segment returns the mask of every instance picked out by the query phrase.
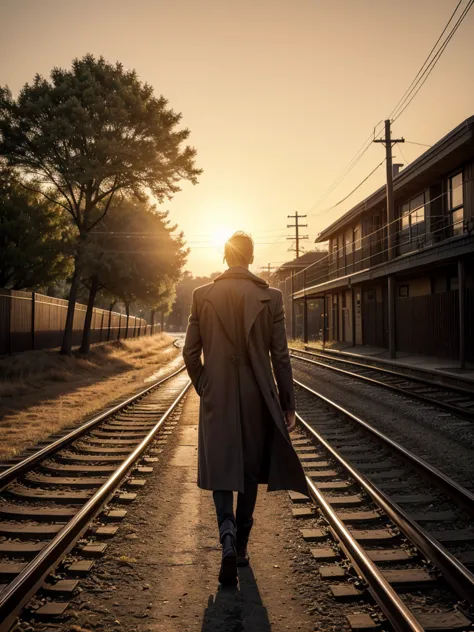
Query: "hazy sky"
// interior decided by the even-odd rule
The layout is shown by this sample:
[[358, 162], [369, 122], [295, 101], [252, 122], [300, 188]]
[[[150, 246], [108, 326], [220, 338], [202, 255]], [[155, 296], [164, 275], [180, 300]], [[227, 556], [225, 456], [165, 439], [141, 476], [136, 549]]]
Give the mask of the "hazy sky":
[[[385, 181], [383, 167], [337, 211], [321, 213], [353, 189], [384, 157], [383, 146], [374, 144], [343, 183], [317, 208], [315, 204], [353, 156], [375, 125], [386, 117], [413, 79], [458, 1], [454, 0], [219, 0], [0, 0], [0, 84], [8, 84], [14, 93], [37, 72], [47, 76], [53, 66], [69, 67], [72, 59], [89, 52], [136, 69], [140, 77], [153, 85], [157, 94], [163, 94], [175, 110], [183, 112], [183, 124], [191, 129], [191, 143], [198, 149], [198, 165], [205, 170], [197, 186], [188, 185], [165, 207], [184, 231], [192, 248], [188, 266], [196, 275], [222, 269], [222, 238], [238, 228], [251, 232], [256, 242], [255, 271], [268, 262], [277, 264], [290, 259], [287, 214], [308, 213], [309, 250], [317, 233]], [[472, 61], [474, 57], [474, 9], [466, 18], [421, 92], [394, 126], [394, 133], [416, 142], [431, 144], [474, 112]], [[395, 153], [400, 162], [413, 161], [424, 149], [406, 144]]]

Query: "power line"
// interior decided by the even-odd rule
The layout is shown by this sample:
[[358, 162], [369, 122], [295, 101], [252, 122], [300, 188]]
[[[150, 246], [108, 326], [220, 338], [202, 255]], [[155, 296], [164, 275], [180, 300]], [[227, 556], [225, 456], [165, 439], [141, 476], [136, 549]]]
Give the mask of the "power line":
[[[392, 110], [389, 116], [393, 121], [400, 117], [418, 93], [428, 78], [445, 49], [474, 3], [474, 0], [470, 0], [441, 46], [432, 59], [431, 58], [438, 45], [449, 27], [464, 0], [459, 1], [440, 35], [435, 43], [426, 59], [410, 85]], [[372, 142], [372, 138], [376, 136], [376, 129], [380, 122], [374, 128], [374, 132], [368, 138], [359, 149], [346, 167], [321, 197], [316, 202], [310, 210], [309, 213], [318, 208], [322, 202], [333, 192], [358, 163], [363, 156], [368, 150]]]
[[392, 118], [397, 109], [408, 93], [411, 89], [426, 65], [448, 27], [457, 11], [463, 0], [459, 0], [459, 1], [449, 19], [442, 32], [433, 46], [421, 67], [410, 85], [390, 113], [388, 118]]
[[416, 145], [424, 147], [431, 148], [432, 146], [432, 145], [421, 143], [416, 142], [407, 140], [405, 140], [405, 143]]
[[375, 138], [377, 128], [382, 121], [379, 121], [374, 127], [373, 131], [364, 142], [345, 168], [325, 192], [315, 203], [309, 210], [308, 213], [312, 213], [313, 210], [317, 209], [324, 200], [334, 191], [361, 159], [371, 146], [373, 138]]
[[[399, 149], [403, 159], [405, 163], [406, 166], [407, 164], [408, 166], [409, 162], [405, 156], [403, 150], [402, 152], [402, 147], [400, 144], [398, 148]], [[406, 140], [405, 142], [407, 142]]]
[[459, 2], [449, 21], [427, 59], [420, 70], [412, 83], [412, 87], [407, 90], [404, 95], [390, 115], [392, 122], [396, 121], [405, 111], [419, 92], [425, 83], [438, 62], [449, 43], [454, 36], [463, 21], [474, 4], [474, 0], [469, 0], [466, 6], [457, 21], [444, 41], [429, 63], [426, 65], [428, 60], [437, 44], [446, 30], [454, 15], [457, 11], [460, 4]]
[[386, 160], [384, 159], [348, 194], [345, 197], [335, 204], [327, 209], [319, 213], [313, 214], [319, 216], [320, 216], [332, 210], [344, 202], [356, 191], [380, 168]]

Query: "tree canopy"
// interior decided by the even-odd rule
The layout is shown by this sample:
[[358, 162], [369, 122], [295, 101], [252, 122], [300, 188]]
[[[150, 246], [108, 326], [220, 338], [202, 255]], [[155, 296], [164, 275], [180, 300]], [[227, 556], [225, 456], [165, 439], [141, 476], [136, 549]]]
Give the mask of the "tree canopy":
[[26, 289], [36, 289], [56, 282], [70, 275], [72, 265], [70, 242], [70, 226], [63, 212], [59, 212], [51, 202], [23, 188], [20, 182], [10, 170], [0, 170], [0, 286], [17, 290]]
[[7, 86], [0, 89], [0, 154], [10, 166], [21, 173], [26, 187], [40, 194], [67, 213], [78, 236], [74, 258], [74, 265], [62, 352], [71, 352], [74, 308], [89, 233], [104, 221], [111, 204], [127, 196], [143, 202], [151, 195], [159, 202], [171, 198], [179, 189], [179, 181], [184, 179], [196, 184], [201, 171], [195, 167], [196, 149], [184, 143], [189, 136], [189, 129], [179, 127], [182, 115], [169, 108], [164, 96], [155, 97], [151, 86], [139, 80], [135, 71], [125, 70], [120, 63], [112, 64], [103, 59], [87, 55], [81, 59], [74, 59], [71, 69], [54, 68], [48, 80], [37, 74], [31, 85], [26, 83], [15, 100]]
[[59, 195], [55, 199], [71, 216], [81, 233], [90, 230], [102, 219], [114, 194], [120, 191], [143, 199], [146, 192], [151, 192], [159, 202], [179, 191], [179, 179], [187, 179], [196, 184], [200, 172], [194, 165], [196, 150], [188, 145], [180, 147], [190, 134], [188, 129], [177, 129], [182, 115], [172, 110], [163, 96], [155, 97], [151, 86], [139, 80], [135, 71], [126, 71], [120, 63], [110, 64], [102, 57], [96, 60], [91, 54], [81, 59], [74, 59], [71, 70], [53, 68], [50, 81], [37, 74], [31, 85], [26, 83], [15, 100], [7, 87], [0, 88], [0, 154], [6, 158], [11, 166], [20, 168], [31, 180], [31, 186], [45, 195], [52, 189]]

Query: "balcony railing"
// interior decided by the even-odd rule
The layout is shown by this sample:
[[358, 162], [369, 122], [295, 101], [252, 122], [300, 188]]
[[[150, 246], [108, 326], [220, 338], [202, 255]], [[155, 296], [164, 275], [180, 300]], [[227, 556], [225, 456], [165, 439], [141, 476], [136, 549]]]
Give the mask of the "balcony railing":
[[[348, 249], [345, 245], [342, 249], [334, 250], [324, 258], [294, 275], [292, 283], [293, 294], [306, 288], [314, 287], [323, 283], [370, 268], [385, 262], [389, 261], [389, 254], [387, 232], [387, 227], [385, 226], [361, 238], [360, 248], [354, 249], [354, 244]], [[455, 224], [451, 224], [448, 217], [430, 217], [431, 231], [427, 232], [427, 222], [421, 222], [416, 227], [398, 229], [393, 236], [394, 258], [437, 244], [456, 236], [462, 236], [466, 234], [474, 234], [474, 218], [464, 219]], [[400, 219], [395, 221], [398, 228]]]

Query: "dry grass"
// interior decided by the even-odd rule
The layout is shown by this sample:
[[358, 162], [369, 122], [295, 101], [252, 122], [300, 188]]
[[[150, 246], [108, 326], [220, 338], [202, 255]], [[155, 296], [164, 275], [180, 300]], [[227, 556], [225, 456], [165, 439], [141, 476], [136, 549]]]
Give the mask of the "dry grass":
[[114, 402], [145, 387], [151, 375], [159, 370], [166, 363], [175, 358], [178, 364], [181, 351], [172, 345], [173, 339], [165, 333], [151, 337], [95, 346], [87, 358], [60, 356], [57, 351], [47, 350], [27, 353], [0, 360], [0, 458], [11, 456], [64, 426], [79, 422]]
[[304, 344], [305, 344], [301, 339], [297, 338], [298, 339], [288, 339], [288, 346], [291, 347], [299, 349], [304, 349]]

